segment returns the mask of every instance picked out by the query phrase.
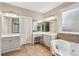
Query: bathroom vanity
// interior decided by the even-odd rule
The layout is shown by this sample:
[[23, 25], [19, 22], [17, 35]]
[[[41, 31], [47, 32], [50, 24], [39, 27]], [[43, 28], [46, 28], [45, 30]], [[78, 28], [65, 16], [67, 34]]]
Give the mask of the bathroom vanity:
[[[32, 34], [33, 44], [38, 41], [40, 41], [40, 44], [41, 43], [49, 47], [50, 47], [51, 39], [55, 39], [57, 36], [57, 19], [52, 19], [50, 20], [49, 20], [45, 21], [47, 20], [41, 21], [34, 21], [33, 24], [33, 33]], [[35, 40], [36, 37], [40, 37], [40, 40], [38, 38]]]
[[57, 33], [44, 32], [35, 32], [31, 35], [33, 35], [33, 45], [35, 42], [35, 37], [41, 37], [40, 42], [41, 43], [49, 47], [50, 47], [51, 40], [56, 38], [57, 37]]
[[[20, 24], [19, 20], [20, 22], [19, 17], [17, 14], [8, 12], [4, 12], [2, 13], [3, 15], [1, 17], [2, 27], [1, 40], [1, 53], [4, 53], [12, 51], [19, 49], [20, 49]], [[16, 15], [16, 17], [12, 16], [10, 15]], [[6, 15], [7, 14], [9, 15]]]
[[1, 53], [5, 53], [10, 51], [14, 51], [15, 50], [20, 49], [20, 35], [18, 34], [8, 34], [6, 35], [2, 35], [1, 38]]

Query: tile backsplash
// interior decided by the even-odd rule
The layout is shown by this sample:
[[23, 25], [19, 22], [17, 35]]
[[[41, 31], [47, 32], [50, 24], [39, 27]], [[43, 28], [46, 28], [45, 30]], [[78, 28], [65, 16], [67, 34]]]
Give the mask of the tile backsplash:
[[73, 34], [62, 33], [58, 33], [58, 34], [57, 38], [60, 39], [61, 39], [73, 42], [79, 43], [79, 35]]

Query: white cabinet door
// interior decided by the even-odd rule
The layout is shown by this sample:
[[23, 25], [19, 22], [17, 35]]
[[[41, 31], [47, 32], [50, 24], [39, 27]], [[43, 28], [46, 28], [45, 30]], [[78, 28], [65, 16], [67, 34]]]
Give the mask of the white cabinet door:
[[44, 44], [49, 47], [50, 47], [50, 43], [51, 37], [47, 35], [44, 35]]
[[15, 37], [17, 36], [13, 37], [6, 37], [1, 39], [1, 53], [3, 53], [16, 50], [20, 48], [20, 37]]
[[13, 38], [12, 36], [12, 39], [10, 41], [10, 49], [14, 49], [19, 48], [20, 44], [20, 39], [19, 39], [16, 37]]
[[2, 52], [6, 51], [10, 49], [10, 44], [9, 39], [2, 39], [1, 42], [1, 50]]
[[23, 44], [32, 43], [32, 18], [30, 17], [21, 17], [21, 46]]

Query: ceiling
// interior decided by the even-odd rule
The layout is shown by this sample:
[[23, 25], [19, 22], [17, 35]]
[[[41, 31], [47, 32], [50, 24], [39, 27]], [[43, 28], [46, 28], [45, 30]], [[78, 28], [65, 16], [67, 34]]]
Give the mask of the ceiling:
[[17, 6], [23, 8], [27, 9], [38, 12], [45, 13], [50, 10], [55, 8], [63, 3], [64, 2], [6, 2], [9, 4]]

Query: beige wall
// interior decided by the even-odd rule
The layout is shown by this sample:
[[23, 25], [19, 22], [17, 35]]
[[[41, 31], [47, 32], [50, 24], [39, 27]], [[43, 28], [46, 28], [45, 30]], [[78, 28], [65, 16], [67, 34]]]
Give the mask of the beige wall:
[[57, 15], [60, 11], [60, 10], [65, 8], [66, 7], [71, 5], [75, 3], [76, 2], [66, 2], [57, 7], [53, 9], [52, 9], [44, 14], [44, 16], [45, 18], [50, 16]]
[[52, 21], [50, 23], [50, 32], [57, 32], [57, 20], [56, 19]]
[[57, 7], [53, 9], [52, 9], [49, 11], [43, 14], [38, 12], [33, 11], [26, 9], [25, 9], [11, 5], [4, 3], [0, 3], [0, 10], [3, 11], [10, 11], [16, 13], [20, 15], [26, 16], [33, 17], [34, 20], [43, 20], [43, 19], [48, 17], [52, 15], [57, 15], [58, 12], [60, 12], [60, 10], [66, 7], [75, 3], [76, 2], [66, 2]]
[[58, 26], [58, 32], [62, 32], [62, 19], [63, 21], [62, 16], [62, 12], [66, 11], [79, 7], [79, 3], [75, 3], [71, 5], [63, 8], [60, 10], [61, 11], [57, 13], [57, 17], [58, 23], [57, 22]]
[[[66, 2], [57, 7], [51, 10], [44, 14], [44, 18], [46, 18], [50, 16], [56, 16], [58, 18], [56, 20], [58, 21], [54, 23], [57, 23], [52, 25], [54, 26], [51, 28], [55, 28], [53, 29], [58, 31], [55, 32], [61, 32], [61, 24], [62, 14], [61, 16], [62, 11], [61, 10], [75, 3], [76, 2]], [[56, 27], [56, 25], [57, 25], [57, 26]]]
[[7, 17], [7, 23], [8, 21], [7, 26], [7, 30], [8, 32], [6, 33], [12, 33], [12, 17]]
[[2, 32], [1, 27], [2, 27], [1, 22], [1, 14], [0, 17], [0, 56], [1, 54], [1, 30]]
[[4, 3], [0, 3], [0, 10], [4, 12], [4, 11], [8, 12], [6, 11], [10, 11], [18, 14], [24, 16], [33, 17], [34, 20], [42, 20], [43, 18], [43, 14], [38, 12], [33, 11], [26, 9], [25, 9], [11, 5]]
[[48, 17], [52, 15], [57, 15], [57, 13], [59, 13], [61, 9], [63, 9], [68, 6], [74, 4], [76, 2], [66, 2], [57, 7], [53, 9], [52, 9], [49, 11], [43, 14], [38, 12], [33, 11], [26, 9], [25, 9], [11, 5], [4, 3], [0, 3], [0, 10], [3, 11], [10, 11], [16, 13], [20, 15], [26, 16], [33, 17], [34, 20], [43, 20], [43, 19]]
[[[12, 12], [17, 14], [21, 16], [23, 16], [32, 17], [34, 21], [35, 20], [43, 20], [43, 18], [44, 18], [42, 13], [37, 12], [26, 9], [25, 9], [11, 5], [4, 3], [0, 2], [0, 11], [5, 12]], [[12, 31], [12, 27], [11, 29], [12, 24], [11, 26], [11, 19], [8, 23], [8, 33], [11, 33]]]
[[[9, 11], [16, 13], [20, 15], [25, 16], [33, 17], [34, 20], [43, 20], [48, 17], [52, 15], [56, 15], [58, 18], [56, 20], [58, 21], [55, 23], [58, 23], [60, 21], [59, 18], [61, 16], [60, 13], [61, 13], [61, 9], [65, 9], [64, 8], [73, 4], [75, 3], [73, 2], [68, 2], [64, 3], [61, 5], [43, 14], [38, 12], [33, 11], [26, 9], [25, 9], [18, 7], [14, 6], [4, 3], [0, 3], [0, 10], [4, 12], [5, 10], [6, 12]], [[58, 29], [59, 29], [59, 26], [61, 25], [57, 24]], [[57, 30], [57, 28], [53, 29], [56, 30]], [[55, 27], [54, 24], [53, 26]], [[56, 24], [55, 24], [55, 25], [56, 25]]]

